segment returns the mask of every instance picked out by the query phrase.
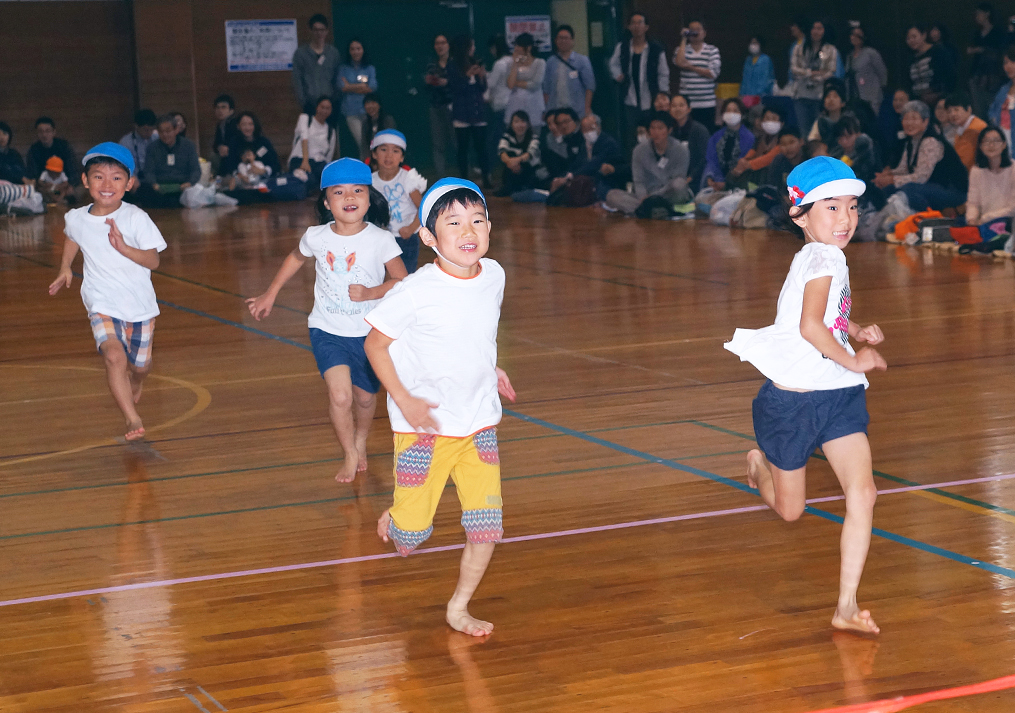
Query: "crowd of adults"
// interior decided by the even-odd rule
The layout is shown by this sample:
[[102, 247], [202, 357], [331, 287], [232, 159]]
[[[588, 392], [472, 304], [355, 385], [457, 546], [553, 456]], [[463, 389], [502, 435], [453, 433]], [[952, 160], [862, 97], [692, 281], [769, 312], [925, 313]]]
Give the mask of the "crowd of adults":
[[[752, 190], [768, 185], [784, 191], [786, 174], [805, 158], [825, 154], [844, 159], [868, 185], [867, 201], [880, 208], [892, 194], [902, 193], [912, 210], [952, 210], [968, 203], [967, 218], [995, 217], [1000, 186], [1009, 183], [1012, 118], [1015, 106], [1015, 40], [1012, 26], [1001, 27], [989, 3], [975, 7], [976, 31], [965, 51], [971, 59], [968, 75], [960, 80], [958, 51], [943, 24], [908, 26], [904, 40], [912, 54], [906, 75], [890, 78], [879, 49], [868, 45], [864, 26], [850, 22], [847, 47], [837, 46], [831, 22], [797, 17], [789, 25], [789, 71], [780, 83], [763, 36], [753, 36], [746, 47], [738, 96], [717, 98], [722, 56], [701, 20], [689, 21], [672, 53], [652, 36], [648, 16], [633, 13], [605, 68], [617, 86], [620, 104], [618, 133], [611, 135], [593, 110], [597, 81], [589, 58], [574, 51], [575, 31], [566, 24], [555, 28], [552, 54], [541, 58], [532, 35], [520, 34], [509, 49], [502, 34], [490, 38], [485, 60], [469, 36], [436, 35], [433, 56], [424, 73], [434, 167], [440, 176], [450, 173], [452, 155], [458, 172], [517, 200], [574, 206], [598, 203], [629, 215], [671, 215], [704, 191]], [[251, 111], [237, 111], [233, 99], [225, 93], [214, 100], [216, 125], [205, 175], [196, 144], [186, 137], [187, 119], [177, 111], [159, 116], [144, 108], [135, 114], [134, 129], [119, 141], [134, 154], [140, 180], [131, 199], [151, 207], [178, 205], [182, 194], [203, 180], [240, 202], [303, 197], [338, 151], [340, 127], [348, 129], [360, 157], [369, 161], [372, 136], [397, 124], [383, 108], [381, 83], [362, 39], [354, 38], [341, 50], [328, 42], [328, 18], [318, 14], [310, 19], [310, 40], [293, 55], [292, 88], [299, 111], [288, 159], [284, 161]], [[9, 126], [0, 121], [0, 180], [37, 187], [50, 200], [81, 200], [80, 164], [50, 117], [36, 121], [37, 139], [22, 162]], [[1001, 152], [991, 158], [998, 136]]]

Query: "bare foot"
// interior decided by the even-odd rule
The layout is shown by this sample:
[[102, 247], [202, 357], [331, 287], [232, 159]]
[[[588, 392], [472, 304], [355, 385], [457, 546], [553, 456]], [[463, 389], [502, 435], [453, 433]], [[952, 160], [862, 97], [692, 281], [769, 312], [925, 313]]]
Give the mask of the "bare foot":
[[459, 609], [453, 608], [451, 603], [449, 603], [446, 614], [446, 621], [455, 630], [466, 634], [470, 636], [479, 637], [486, 636], [492, 633], [494, 627], [492, 623], [479, 620], [471, 616], [466, 608]]
[[378, 520], [377, 527], [377, 533], [380, 538], [385, 543], [389, 542], [388, 531], [388, 527], [391, 520], [389, 510], [385, 510]]
[[135, 381], [133, 377], [131, 379], [131, 384], [133, 400], [134, 404], [138, 404], [140, 400], [142, 392], [143, 385], [143, 381]]
[[368, 468], [367, 445], [366, 440], [366, 436], [364, 435], [361, 442], [358, 437], [356, 444], [359, 455], [356, 472], [366, 472]]
[[127, 430], [123, 438], [128, 442], [140, 440], [144, 438], [145, 434], [145, 430], [141, 422], [137, 421], [136, 423], [127, 423]]
[[349, 454], [347, 453], [341, 468], [335, 477], [336, 482], [341, 483], [349, 483], [355, 480], [356, 474], [358, 471], [359, 460], [358, 455]]
[[833, 627], [840, 630], [849, 631], [854, 631], [862, 633], [877, 634], [881, 631], [872, 619], [869, 610], [861, 610], [857, 607], [850, 611], [841, 611], [838, 607], [831, 622]]
[[750, 487], [758, 489], [758, 482], [757, 478], [759, 470], [765, 467], [764, 456], [759, 449], [752, 449], [747, 455], [748, 466], [747, 473], [747, 480]]

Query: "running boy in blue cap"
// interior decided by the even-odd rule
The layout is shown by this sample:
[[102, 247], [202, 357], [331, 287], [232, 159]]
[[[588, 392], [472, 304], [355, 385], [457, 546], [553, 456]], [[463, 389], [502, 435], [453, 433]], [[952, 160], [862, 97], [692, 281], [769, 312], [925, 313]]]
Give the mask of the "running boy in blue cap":
[[779, 297], [775, 324], [759, 330], [738, 329], [725, 348], [751, 363], [768, 378], [753, 403], [753, 421], [759, 448], [748, 453], [748, 483], [759, 490], [764, 502], [788, 522], [800, 518], [806, 506], [806, 463], [819, 445], [843, 488], [847, 507], [841, 538], [841, 566], [838, 604], [831, 623], [835, 628], [875, 634], [880, 631], [867, 610], [860, 610], [856, 597], [871, 538], [873, 511], [877, 493], [873, 479], [871, 451], [867, 437], [866, 372], [888, 367], [881, 355], [868, 345], [855, 352], [848, 339], [876, 346], [885, 339], [878, 325], [862, 327], [850, 320], [851, 302], [848, 268], [842, 251], [854, 234], [858, 220], [857, 199], [866, 187], [843, 162], [829, 157], [816, 157], [797, 166], [786, 178], [791, 204], [789, 216], [807, 240], [793, 261]]
[[308, 228], [297, 247], [288, 255], [265, 293], [245, 301], [257, 321], [268, 316], [280, 290], [299, 270], [310, 257], [316, 260], [315, 302], [308, 321], [312, 351], [329, 393], [329, 415], [344, 453], [344, 462], [335, 479], [341, 483], [354, 481], [356, 473], [367, 470], [367, 438], [374, 414], [379, 383], [363, 350], [364, 340], [370, 329], [363, 316], [407, 273], [400, 257], [401, 251], [390, 232], [365, 221], [370, 203], [371, 171], [365, 163], [351, 158], [342, 158], [327, 165], [322, 172], [321, 187], [333, 219], [325, 224]]
[[51, 296], [64, 287], [70, 287], [73, 281], [72, 264], [79, 250], [85, 255], [81, 296], [89, 317], [98, 351], [104, 359], [109, 389], [125, 420], [127, 442], [144, 438], [145, 430], [137, 409], [144, 379], [151, 369], [153, 330], [159, 310], [150, 272], [159, 266], [159, 253], [168, 247], [155, 223], [143, 210], [123, 201], [124, 194], [135, 182], [135, 163], [130, 151], [117, 143], [105, 142], [94, 147], [84, 155], [83, 183], [92, 198], [92, 204], [67, 212], [65, 216], [65, 241], [59, 273], [48, 289]]
[[433, 518], [448, 477], [454, 479], [463, 511], [461, 521], [467, 537], [456, 591], [446, 607], [446, 620], [453, 629], [476, 637], [492, 633], [493, 625], [470, 616], [468, 605], [481, 580], [503, 531], [499, 456], [496, 429], [502, 414], [498, 392], [513, 401], [515, 395], [507, 375], [497, 367], [497, 332], [505, 280], [504, 271], [496, 261], [484, 258], [489, 246], [490, 225], [485, 199], [478, 186], [467, 180], [449, 178], [438, 181], [424, 196], [419, 213], [421, 240], [438, 254], [435, 262], [424, 266], [393, 289], [366, 318], [372, 329], [366, 339], [366, 351], [377, 375], [388, 392], [388, 410], [395, 441], [394, 503], [378, 520], [378, 535], [386, 542], [392, 539], [400, 555], [407, 555], [431, 535]]

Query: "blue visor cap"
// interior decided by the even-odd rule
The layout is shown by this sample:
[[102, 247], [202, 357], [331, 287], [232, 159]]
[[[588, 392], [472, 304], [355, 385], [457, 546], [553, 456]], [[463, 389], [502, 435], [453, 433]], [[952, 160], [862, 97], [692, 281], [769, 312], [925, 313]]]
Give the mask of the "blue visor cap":
[[858, 197], [864, 193], [866, 186], [864, 182], [856, 178], [855, 174], [851, 168], [840, 160], [825, 156], [820, 156], [805, 161], [792, 170], [787, 177], [787, 189], [792, 205], [799, 206], [815, 202], [819, 200], [841, 196], [854, 196]]
[[85, 155], [82, 161], [82, 165], [87, 165], [88, 161], [97, 157], [104, 157], [113, 159], [122, 164], [128, 169], [130, 176], [135, 175], [135, 162], [131, 151], [117, 143], [109, 142], [104, 142], [90, 149]]
[[349, 157], [345, 157], [328, 164], [322, 171], [320, 186], [322, 190], [333, 186], [346, 184], [359, 185], [372, 185], [372, 174], [370, 168], [363, 162]]
[[452, 191], [464, 188], [475, 192], [486, 206], [486, 199], [478, 185], [469, 180], [452, 177], [448, 177], [435, 182], [431, 188], [424, 195], [419, 208], [419, 217], [421, 226], [426, 226], [429, 215], [435, 203], [444, 195]]

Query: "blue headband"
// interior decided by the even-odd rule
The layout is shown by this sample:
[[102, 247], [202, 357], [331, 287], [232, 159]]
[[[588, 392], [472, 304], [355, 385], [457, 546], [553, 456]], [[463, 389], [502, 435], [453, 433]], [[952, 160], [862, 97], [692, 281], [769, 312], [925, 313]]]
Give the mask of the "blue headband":
[[132, 154], [130, 150], [116, 143], [110, 142], [105, 142], [97, 145], [88, 151], [85, 155], [82, 161], [82, 165], [87, 165], [88, 161], [97, 157], [103, 157], [110, 158], [124, 165], [127, 169], [130, 176], [133, 176], [135, 171], [135, 162]]
[[370, 168], [363, 162], [349, 157], [345, 157], [328, 164], [322, 171], [320, 186], [322, 190], [333, 186], [347, 184], [368, 186], [372, 184], [372, 174]]

